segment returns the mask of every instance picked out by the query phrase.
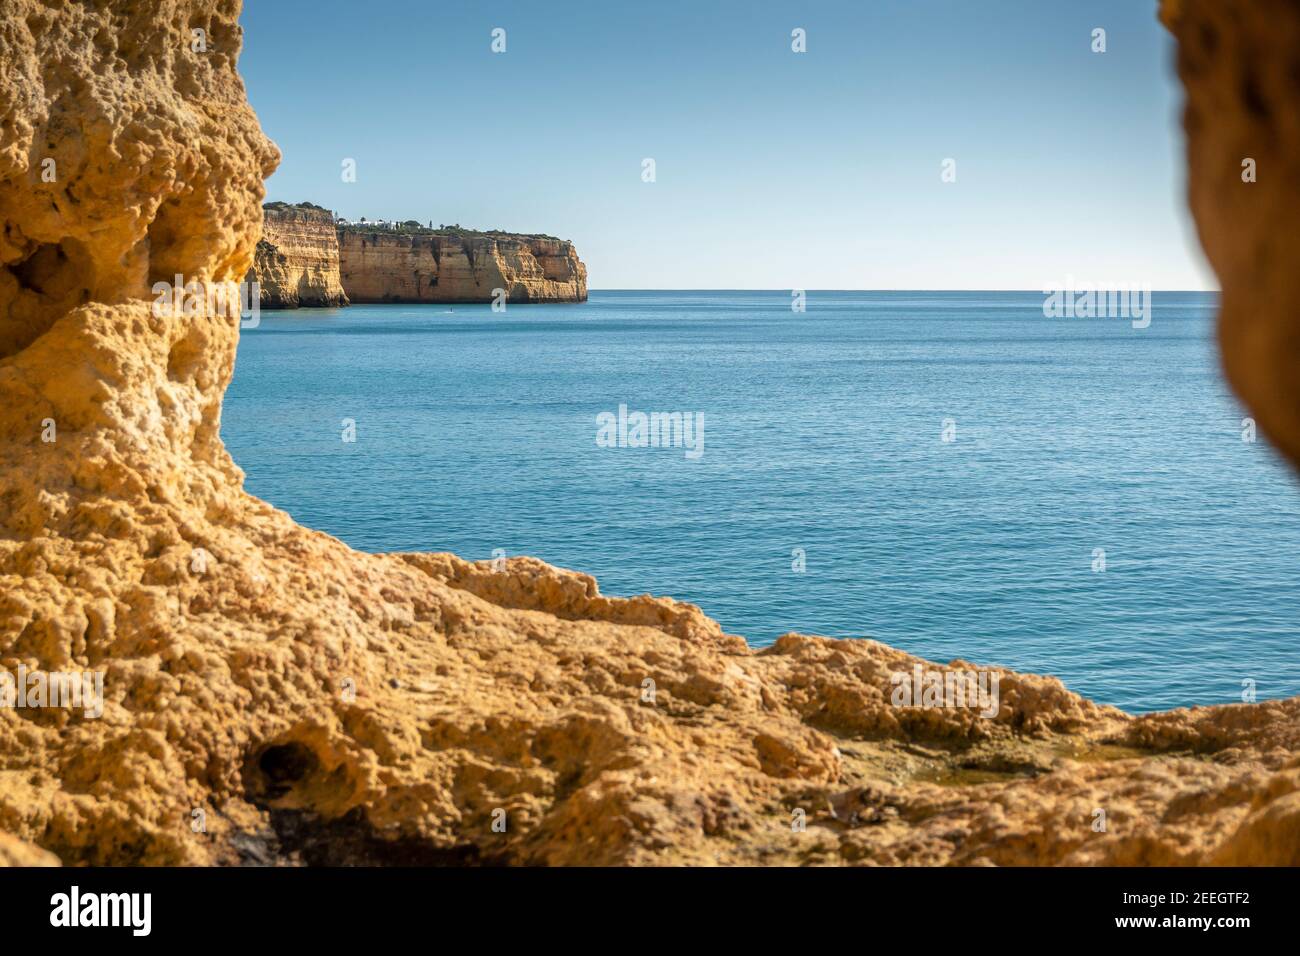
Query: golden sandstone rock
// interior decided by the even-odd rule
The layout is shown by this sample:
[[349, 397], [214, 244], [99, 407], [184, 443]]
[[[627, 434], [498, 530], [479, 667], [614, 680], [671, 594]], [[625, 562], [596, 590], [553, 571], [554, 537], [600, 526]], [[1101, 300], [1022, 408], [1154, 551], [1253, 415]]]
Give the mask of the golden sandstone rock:
[[[520, 558], [499, 569], [445, 555], [364, 555], [248, 495], [219, 437], [221, 397], [232, 373], [239, 317], [208, 310], [183, 317], [151, 310], [150, 283], [171, 277], [236, 282], [251, 266], [261, 220], [262, 181], [278, 160], [248, 107], [236, 69], [238, 0], [6, 0], [0, 18], [0, 470], [0, 669], [103, 673], [103, 717], [72, 709], [0, 707], [0, 862], [167, 864], [322, 862], [1041, 864], [1300, 863], [1300, 699], [1132, 717], [1077, 697], [1051, 677], [1003, 674], [997, 717], [985, 721], [968, 709], [895, 707], [890, 680], [921, 662], [881, 644], [790, 635], [756, 652], [691, 606], [662, 598], [606, 599], [591, 578]], [[1242, 124], [1239, 84], [1202, 121]], [[1183, 5], [1180, 35], [1217, 16], [1210, 1]], [[1261, 292], [1259, 322], [1286, 318]], [[1294, 186], [1257, 184], [1281, 206]], [[1220, 24], [1218, 51], [1231, 56], [1233, 27]], [[1295, 7], [1290, 17], [1271, 35], [1294, 38]], [[57, 180], [41, 179], [43, 159], [56, 159]], [[1287, 268], [1275, 254], [1259, 270]]]
[[572, 243], [549, 236], [469, 231], [455, 227], [435, 230], [408, 223], [397, 229], [376, 225], [336, 224], [332, 212], [308, 203], [294, 205], [267, 203], [263, 232], [248, 279], [259, 283], [261, 308], [332, 307], [357, 302], [494, 302], [581, 302], [587, 299], [586, 270]]
[[343, 225], [338, 234], [342, 283], [352, 302], [491, 302], [499, 288], [508, 302], [586, 301], [586, 270], [572, 243], [547, 236], [465, 232], [459, 235], [442, 235], [426, 230], [406, 232]]
[[461, 229], [425, 229], [416, 224], [403, 224], [399, 230], [376, 225], [334, 225], [334, 214], [310, 203], [267, 203], [262, 237], [247, 280], [259, 283], [262, 308], [334, 307], [354, 302], [491, 302], [498, 297], [504, 302], [586, 302], [586, 269], [572, 243], [546, 235], [520, 235], [499, 232], [479, 233]]
[[349, 304], [341, 284], [339, 272], [339, 251], [334, 216], [330, 211], [307, 203], [295, 205], [272, 203], [265, 206], [262, 238], [257, 244], [254, 265], [246, 279], [258, 282], [260, 307], [270, 309], [291, 309], [301, 307], [334, 307]]

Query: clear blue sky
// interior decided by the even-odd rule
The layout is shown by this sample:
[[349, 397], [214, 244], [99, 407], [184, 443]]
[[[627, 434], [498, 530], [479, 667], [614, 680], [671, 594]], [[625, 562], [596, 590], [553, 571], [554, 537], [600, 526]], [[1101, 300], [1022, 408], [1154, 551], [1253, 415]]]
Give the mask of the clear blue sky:
[[[1214, 289], [1185, 209], [1179, 93], [1173, 73], [1173, 43], [1156, 21], [1154, 0], [743, 0], [456, 2], [448, 0], [246, 0], [241, 71], [262, 124], [285, 154], [280, 170], [268, 181], [268, 200], [313, 201], [350, 218], [395, 218], [553, 234], [576, 241], [594, 288], [1014, 289], [1066, 280], [1147, 281], [1155, 288]], [[807, 53], [791, 52], [791, 29], [807, 30]], [[1093, 27], [1106, 28], [1107, 52], [1090, 51]], [[489, 49], [494, 27], [506, 29], [506, 53]], [[341, 162], [356, 159], [357, 182], [341, 182]], [[941, 182], [941, 162], [956, 159], [957, 182]], [[642, 183], [641, 163], [655, 158], [657, 182]]]

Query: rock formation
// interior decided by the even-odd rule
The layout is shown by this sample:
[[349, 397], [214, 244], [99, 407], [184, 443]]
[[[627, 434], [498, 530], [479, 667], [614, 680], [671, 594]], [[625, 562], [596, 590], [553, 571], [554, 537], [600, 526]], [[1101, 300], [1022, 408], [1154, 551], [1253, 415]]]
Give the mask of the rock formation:
[[[236, 70], [238, 0], [7, 0], [0, 12], [0, 432], [0, 670], [101, 672], [105, 699], [99, 720], [75, 709], [0, 707], [0, 862], [165, 864], [302, 862], [1132, 864], [1300, 863], [1300, 699], [1129, 716], [1077, 697], [1052, 678], [1006, 673], [997, 718], [985, 721], [967, 710], [901, 708], [891, 703], [891, 675], [917, 662], [879, 643], [790, 635], [756, 652], [691, 606], [663, 598], [606, 599], [588, 577], [517, 558], [502, 570], [440, 554], [362, 554], [250, 496], [219, 438], [221, 397], [232, 373], [239, 318], [211, 308], [183, 315], [152, 308], [150, 283], [179, 274], [204, 284], [241, 280], [254, 260], [263, 182], [278, 160], [247, 104]], [[1199, 199], [1202, 228], [1275, 249], [1249, 273], [1275, 291], [1292, 258], [1287, 235], [1256, 233], [1272, 223]], [[1215, 23], [1217, 45], [1194, 62], [1210, 77], [1214, 56], [1233, 56], [1250, 16], [1224, 21], [1206, 0], [1183, 3], [1173, 23], [1184, 39]], [[1261, 77], [1289, 65], [1300, 14], [1277, 3], [1269, 32], [1250, 33]], [[1192, 103], [1201, 124], [1263, 124], [1236, 72], [1211, 111]], [[1284, 435], [1286, 389], [1246, 395]], [[1292, 214], [1295, 187], [1281, 177], [1254, 186]], [[1250, 300], [1233, 265], [1221, 266], [1227, 306]], [[1290, 302], [1259, 299], [1258, 324], [1285, 323]], [[1271, 117], [1287, 116], [1281, 89], [1260, 81]], [[1206, 164], [1195, 162], [1192, 195], [1211, 190]], [[57, 181], [41, 179], [42, 159], [56, 159]], [[1218, 134], [1192, 131], [1194, 155]], [[190, 43], [195, 28], [209, 39], [202, 53]]]
[[302, 306], [338, 306], [350, 303], [491, 302], [502, 289], [508, 302], [520, 303], [586, 301], [586, 270], [572, 243], [548, 236], [472, 231], [458, 228], [424, 229], [412, 223], [396, 229], [362, 225], [336, 225], [333, 213], [312, 204], [267, 203], [263, 233], [248, 280], [259, 282], [261, 308], [290, 309]]
[[412, 230], [402, 231], [345, 226], [339, 228], [340, 266], [343, 286], [353, 302], [492, 302], [496, 289], [504, 290], [508, 302], [586, 301], [586, 267], [579, 259], [573, 244], [553, 237], [459, 231]]
[[1211, 0], [1165, 0], [1161, 17], [1178, 39], [1178, 71], [1186, 91], [1184, 118], [1189, 170], [1190, 202], [1202, 244], [1223, 288], [1218, 335], [1227, 376], [1237, 393], [1248, 403], [1262, 430], [1294, 461], [1300, 461], [1300, 312], [1295, 307], [1300, 290], [1300, 243], [1294, 221], [1300, 205], [1300, 128], [1296, 109], [1300, 79], [1300, 13], [1294, 0], [1260, 0], [1247, 4], [1216, 3]]
[[334, 218], [332, 212], [308, 203], [295, 205], [273, 203], [265, 205], [262, 239], [257, 243], [254, 264], [246, 279], [259, 282], [261, 309], [289, 309], [301, 307], [336, 307], [349, 303], [339, 277], [339, 250]]

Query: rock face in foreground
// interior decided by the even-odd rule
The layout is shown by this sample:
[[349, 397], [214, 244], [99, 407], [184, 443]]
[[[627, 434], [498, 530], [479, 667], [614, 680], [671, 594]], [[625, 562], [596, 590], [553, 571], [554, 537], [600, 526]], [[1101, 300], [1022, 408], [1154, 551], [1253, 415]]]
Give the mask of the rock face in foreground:
[[1249, 404], [1262, 430], [1294, 461], [1300, 461], [1300, 311], [1294, 306], [1300, 296], [1300, 234], [1294, 225], [1300, 204], [1300, 10], [1294, 0], [1265, 0], [1244, 4], [1196, 0], [1165, 0], [1160, 15], [1179, 40], [1178, 70], [1187, 94], [1184, 116], [1188, 152], [1190, 201], [1203, 247], [1222, 284], [1219, 338], [1227, 376], [1237, 393]]
[[[0, 669], [103, 673], [103, 717], [54, 708], [0, 708], [0, 862], [144, 864], [269, 862], [546, 863], [1298, 864], [1300, 856], [1300, 700], [1175, 711], [1135, 718], [1077, 697], [1050, 677], [1005, 674], [995, 720], [960, 709], [913, 709], [891, 703], [891, 675], [918, 662], [880, 643], [790, 635], [757, 653], [691, 606], [663, 598], [606, 599], [591, 578], [517, 558], [501, 570], [440, 554], [364, 555], [248, 495], [219, 437], [221, 397], [232, 373], [239, 316], [154, 314], [149, 282], [179, 273], [208, 282], [239, 281], [253, 262], [263, 180], [278, 160], [248, 107], [235, 68], [239, 3], [221, 0], [101, 0], [97, 5], [7, 0], [0, 17], [0, 470]], [[1279, 64], [1298, 20], [1280, 15], [1258, 52]], [[64, 174], [43, 184], [35, 167], [49, 143]], [[189, 27], [198, 24], [213, 38], [208, 54], [191, 53]]]
[[500, 288], [509, 302], [546, 302], [585, 301], [587, 297], [586, 270], [572, 243], [551, 237], [469, 232], [447, 235], [434, 230], [401, 231], [345, 226], [339, 228], [341, 282], [352, 302], [489, 302]]
[[253, 267], [247, 278], [260, 284], [260, 307], [270, 309], [289, 309], [301, 307], [334, 307], [349, 304], [339, 277], [339, 250], [333, 214], [328, 210], [306, 203], [295, 205], [272, 203], [265, 206], [263, 234], [257, 245]]

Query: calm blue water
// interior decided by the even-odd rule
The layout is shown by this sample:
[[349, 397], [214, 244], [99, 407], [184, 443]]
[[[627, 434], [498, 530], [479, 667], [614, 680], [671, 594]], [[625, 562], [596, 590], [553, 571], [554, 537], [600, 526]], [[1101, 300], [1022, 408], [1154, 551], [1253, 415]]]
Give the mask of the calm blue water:
[[[1044, 319], [1041, 295], [1026, 293], [816, 293], [798, 315], [783, 292], [595, 292], [584, 305], [513, 306], [503, 315], [481, 306], [371, 306], [263, 314], [261, 327], [243, 332], [234, 381], [225, 403], [223, 434], [253, 493], [362, 550], [443, 550], [487, 560], [496, 548], [595, 574], [605, 594], [663, 593], [697, 603], [731, 632], [765, 645], [787, 630], [877, 639], [936, 660], [958, 657], [1060, 676], [1074, 691], [1136, 711], [1239, 700], [1244, 677], [1256, 680], [1260, 698], [1300, 694], [1300, 485], [1264, 440], [1241, 441], [1242, 410], [1227, 391], [1212, 347], [1213, 296], [1157, 293], [1151, 327], [1135, 331], [1125, 319]], [[704, 455], [689, 461], [681, 449], [596, 447], [596, 416], [622, 403], [634, 410], [704, 413]], [[344, 417], [356, 420], [356, 443], [340, 440]], [[942, 442], [943, 420], [956, 421], [956, 442]], [[791, 570], [796, 547], [806, 552], [806, 572]], [[1097, 548], [1105, 549], [1105, 572], [1092, 571]]]

